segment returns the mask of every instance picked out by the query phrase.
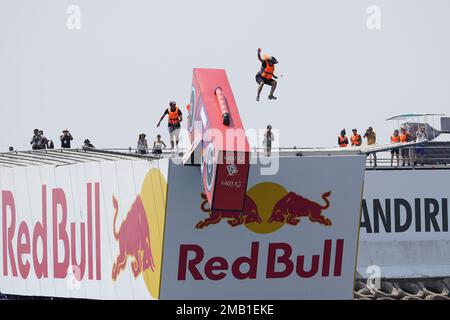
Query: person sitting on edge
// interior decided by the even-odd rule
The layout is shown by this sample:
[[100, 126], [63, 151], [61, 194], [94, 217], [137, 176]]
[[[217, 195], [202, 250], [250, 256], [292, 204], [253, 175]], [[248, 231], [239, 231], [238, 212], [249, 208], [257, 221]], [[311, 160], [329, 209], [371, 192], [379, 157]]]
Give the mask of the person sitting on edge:
[[154, 141], [153, 148], [153, 153], [157, 155], [161, 155], [162, 153], [162, 149], [165, 148], [166, 148], [166, 144], [161, 140], [161, 136], [159, 133], [156, 137], [156, 140]]
[[145, 133], [140, 133], [142, 134], [139, 134], [137, 145], [137, 153], [139, 153], [143, 155], [147, 154], [148, 150], [148, 145]]

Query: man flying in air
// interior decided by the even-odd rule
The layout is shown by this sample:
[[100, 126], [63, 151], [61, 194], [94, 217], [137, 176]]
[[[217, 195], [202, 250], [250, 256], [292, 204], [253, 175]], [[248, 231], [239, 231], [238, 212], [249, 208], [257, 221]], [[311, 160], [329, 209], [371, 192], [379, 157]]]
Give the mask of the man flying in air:
[[261, 70], [257, 73], [256, 78], [257, 83], [259, 84], [256, 100], [259, 101], [261, 92], [263, 88], [264, 84], [271, 86], [271, 90], [269, 96], [268, 95], [269, 100], [273, 100], [278, 99], [273, 94], [277, 86], [277, 82], [278, 81], [274, 80], [279, 78], [274, 74], [275, 66], [278, 62], [276, 58], [272, 56], [270, 58], [266, 53], [262, 59], [261, 54], [262, 49], [260, 47], [258, 50], [258, 58], [261, 63]]

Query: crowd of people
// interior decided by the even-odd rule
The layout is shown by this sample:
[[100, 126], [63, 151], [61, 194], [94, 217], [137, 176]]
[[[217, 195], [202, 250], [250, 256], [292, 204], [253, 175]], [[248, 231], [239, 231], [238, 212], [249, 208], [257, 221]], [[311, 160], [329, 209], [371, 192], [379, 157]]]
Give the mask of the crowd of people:
[[[44, 134], [44, 131], [39, 129], [34, 129], [32, 138], [30, 142], [32, 150], [51, 149], [55, 148], [53, 140], [48, 139]], [[71, 148], [71, 142], [73, 138], [72, 134], [70, 133], [68, 129], [64, 129], [61, 134], [59, 138], [61, 146], [64, 149]], [[89, 139], [85, 139], [82, 148], [95, 148], [93, 144], [91, 143]], [[14, 151], [14, 147], [10, 147], [8, 151]]]
[[[400, 147], [391, 149], [391, 167], [394, 163], [394, 156], [396, 159], [397, 166], [400, 166], [400, 156], [401, 158], [402, 166], [411, 166], [412, 164], [417, 165], [419, 162], [422, 166], [425, 153], [425, 147], [419, 144], [413, 148], [409, 147]], [[408, 132], [404, 126], [399, 130], [395, 129], [390, 139], [391, 144], [399, 143], [414, 142], [424, 142], [429, 141], [424, 127], [422, 127], [416, 132], [415, 137]], [[338, 138], [338, 147], [348, 147], [349, 145], [357, 147], [362, 145], [362, 138], [357, 129], [352, 129], [352, 134], [350, 138], [350, 143], [346, 135], [346, 130], [342, 129]], [[369, 127], [366, 131], [363, 137], [367, 139], [367, 145], [376, 145], [376, 134], [372, 127]], [[370, 166], [372, 164], [372, 160], [375, 167], [377, 166], [377, 159], [375, 151], [369, 155]]]

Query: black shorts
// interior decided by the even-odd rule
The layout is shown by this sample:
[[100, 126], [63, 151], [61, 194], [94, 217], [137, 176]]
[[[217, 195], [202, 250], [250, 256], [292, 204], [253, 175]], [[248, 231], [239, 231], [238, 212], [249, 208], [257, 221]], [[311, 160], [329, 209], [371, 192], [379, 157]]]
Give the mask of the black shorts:
[[271, 79], [270, 80], [263, 77], [262, 77], [261, 73], [257, 73], [255, 77], [257, 83], [260, 84], [262, 83], [260, 82], [264, 82], [264, 84], [271, 86], [272, 86], [272, 85], [274, 81], [275, 80]]
[[392, 154], [397, 154], [398, 156], [399, 152], [399, 148], [393, 148], [395, 149], [391, 149], [391, 154], [394, 155]]
[[409, 150], [411, 149], [407, 148], [403, 148], [402, 147], [401, 152], [402, 157], [409, 157]]
[[162, 154], [162, 150], [160, 149], [154, 149], [153, 152], [155, 154]]

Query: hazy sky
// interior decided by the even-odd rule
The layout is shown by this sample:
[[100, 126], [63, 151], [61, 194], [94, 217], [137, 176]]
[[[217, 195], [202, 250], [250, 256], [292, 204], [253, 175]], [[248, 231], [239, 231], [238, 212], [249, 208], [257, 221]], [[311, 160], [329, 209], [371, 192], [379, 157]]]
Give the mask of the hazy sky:
[[[193, 67], [226, 68], [245, 128], [263, 128], [269, 123], [279, 131], [280, 146], [335, 146], [339, 129], [357, 127], [361, 131], [371, 124], [377, 132], [380, 142], [386, 142], [396, 122], [385, 122], [386, 118], [400, 113], [421, 112], [450, 113], [450, 0], [298, 0], [272, 1], [234, 0], [220, 1], [210, 0], [168, 1], [140, 0], [0, 0], [0, 118], [1, 122], [0, 151], [5, 151], [11, 145], [18, 149], [28, 149], [34, 127], [43, 128], [47, 137], [56, 140], [63, 128], [68, 127], [75, 137], [74, 146], [80, 146], [87, 137], [98, 147], [135, 147], [138, 134], [145, 131], [150, 141], [159, 132], [168, 143], [166, 127], [156, 128], [156, 124], [169, 100], [175, 100], [183, 106], [189, 101]], [[268, 88], [263, 92], [261, 102], [256, 103], [256, 84], [254, 77], [259, 68], [256, 52], [258, 47], [280, 60], [276, 73], [285, 75], [279, 82], [278, 101], [267, 101]], [[381, 10], [381, 30], [369, 30], [366, 25], [369, 5], [377, 5]], [[81, 30], [68, 30], [67, 23], [69, 5], [77, 5], [81, 10]]]

